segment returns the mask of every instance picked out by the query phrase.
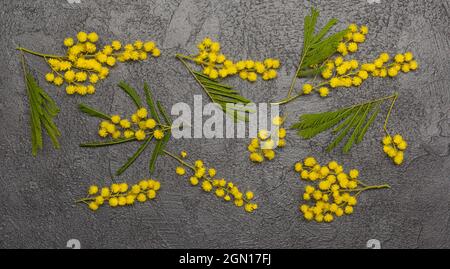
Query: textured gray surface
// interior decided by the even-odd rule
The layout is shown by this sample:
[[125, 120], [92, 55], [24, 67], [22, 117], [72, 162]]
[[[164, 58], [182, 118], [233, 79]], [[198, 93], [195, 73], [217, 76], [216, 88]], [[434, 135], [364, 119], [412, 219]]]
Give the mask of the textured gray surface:
[[[112, 209], [104, 207], [94, 214], [85, 207], [72, 203], [77, 198], [82, 197], [90, 184], [110, 184], [112, 180], [134, 182], [147, 176], [147, 157], [142, 157], [121, 177], [112, 179], [111, 175], [134, 150], [135, 144], [96, 150], [80, 149], [78, 143], [94, 138], [97, 120], [81, 115], [75, 105], [82, 101], [110, 112], [131, 111], [131, 104], [115, 85], [122, 78], [138, 87], [146, 79], [167, 108], [180, 101], [191, 103], [194, 95], [202, 91], [173, 56], [176, 52], [193, 51], [197, 42], [208, 35], [220, 41], [226, 53], [236, 58], [252, 58], [279, 57], [282, 63], [279, 80], [251, 84], [235, 79], [228, 80], [254, 101], [261, 102], [282, 98], [286, 93], [302, 41], [302, 22], [310, 5], [300, 1], [202, 1], [198, 0], [156, 1], [93, 1], [81, 0], [81, 4], [69, 4], [65, 1], [2, 1], [0, 5], [0, 72], [1, 149], [0, 170], [0, 247], [51, 248], [64, 248], [68, 239], [79, 239], [83, 248], [185, 248], [254, 247], [293, 248], [364, 248], [368, 239], [379, 239], [384, 248], [450, 247], [449, 219], [450, 187], [450, 123], [449, 56], [450, 50], [449, 1], [386, 1], [376, 4], [353, 0], [313, 1], [322, 13], [321, 21], [332, 16], [340, 18], [339, 28], [353, 22], [369, 25], [370, 33], [358, 57], [370, 60], [382, 51], [399, 52], [410, 50], [416, 54], [421, 66], [419, 71], [390, 80], [370, 79], [361, 88], [338, 90], [325, 100], [315, 97], [303, 98], [284, 107], [291, 123], [298, 114], [334, 108], [398, 91], [400, 96], [390, 122], [391, 128], [403, 134], [410, 143], [404, 166], [396, 167], [385, 157], [379, 144], [382, 133], [380, 124], [373, 127], [362, 144], [354, 148], [350, 154], [342, 155], [339, 151], [324, 153], [324, 146], [331, 138], [326, 134], [309, 141], [304, 141], [289, 132], [288, 145], [273, 162], [257, 166], [247, 161], [246, 144], [248, 139], [208, 140], [198, 139], [171, 141], [167, 149], [173, 151], [185, 149], [195, 158], [204, 158], [224, 176], [232, 179], [242, 187], [255, 190], [260, 207], [254, 214], [248, 214], [192, 187], [186, 181], [174, 175], [175, 162], [167, 158], [159, 159], [156, 177], [163, 183], [157, 201], [128, 208]], [[62, 150], [54, 151], [46, 138], [44, 150], [34, 159], [30, 153], [28, 107], [17, 53], [14, 48], [19, 44], [42, 52], [63, 52], [62, 40], [80, 30], [97, 31], [104, 42], [116, 39], [127, 41], [149, 38], [156, 41], [162, 50], [162, 57], [141, 64], [119, 65], [99, 88], [98, 93], [90, 97], [69, 97], [62, 90], [49, 86], [45, 87], [63, 109], [56, 121], [62, 131]], [[348, 167], [360, 168], [364, 179], [371, 183], [389, 183], [394, 188], [384, 191], [368, 192], [362, 195], [354, 215], [341, 218], [330, 224], [306, 223], [297, 210], [301, 189], [305, 183], [298, 180], [292, 169], [293, 162], [312, 154], [323, 162], [336, 159]], [[48, 69], [40, 58], [28, 57], [34, 69], [43, 72]]]

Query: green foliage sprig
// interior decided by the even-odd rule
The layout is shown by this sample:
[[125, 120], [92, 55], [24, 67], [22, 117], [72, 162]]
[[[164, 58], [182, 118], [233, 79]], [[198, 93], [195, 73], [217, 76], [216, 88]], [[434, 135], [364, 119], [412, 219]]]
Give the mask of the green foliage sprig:
[[[127, 138], [118, 138], [107, 141], [91, 142], [81, 144], [80, 147], [88, 147], [92, 148], [110, 146], [135, 141], [141, 142], [141, 144], [134, 154], [128, 158], [127, 162], [117, 170], [116, 174], [119, 175], [126, 171], [146, 149], [150, 144], [151, 141], [156, 140], [156, 143], [150, 158], [149, 165], [150, 174], [154, 172], [156, 160], [162, 154], [167, 143], [171, 136], [171, 121], [165, 110], [159, 101], [154, 102], [152, 94], [147, 83], [144, 83], [144, 90], [146, 98], [146, 103], [152, 117], [156, 122], [159, 129], [158, 130], [165, 132], [163, 139], [155, 139], [154, 132], [148, 133], [148, 137], [142, 140], [140, 140], [135, 136]], [[119, 86], [130, 98], [136, 105], [138, 109], [143, 108], [143, 103], [141, 98], [134, 88], [124, 82], [120, 82]], [[107, 120], [109, 120], [113, 117], [84, 104], [79, 104], [79, 110], [91, 116]]]
[[325, 26], [321, 30], [316, 33], [316, 27], [317, 19], [319, 16], [319, 11], [313, 8], [311, 10], [311, 14], [305, 17], [304, 22], [304, 38], [303, 47], [296, 73], [291, 83], [291, 86], [288, 92], [288, 97], [291, 95], [296, 83], [296, 79], [299, 78], [314, 76], [319, 74], [323, 71], [325, 67], [323, 64], [329, 57], [336, 53], [339, 42], [344, 38], [348, 30], [344, 30], [331, 35], [327, 35], [332, 27], [338, 22], [335, 18], [329, 20]]
[[24, 74], [24, 79], [30, 107], [31, 125], [31, 134], [32, 152], [33, 156], [37, 155], [38, 150], [43, 148], [43, 141], [42, 126], [45, 129], [53, 144], [54, 148], [59, 149], [60, 145], [57, 138], [62, 135], [53, 120], [58, 114], [60, 110], [53, 99], [38, 85], [38, 83], [31, 73], [27, 69], [24, 56], [21, 53], [21, 58]]
[[[212, 79], [205, 75], [199, 72], [193, 70], [182, 57], [177, 55], [177, 58], [184, 64], [187, 69], [195, 79], [201, 86], [212, 102], [216, 103], [222, 110], [224, 112], [230, 116], [235, 120], [248, 121], [248, 113], [252, 113], [255, 112], [251, 109], [243, 107], [245, 105], [253, 102], [242, 96], [231, 86], [224, 84]], [[227, 107], [227, 104], [231, 104], [235, 106]]]
[[320, 133], [324, 132], [334, 127], [332, 133], [337, 135], [333, 141], [327, 146], [327, 151], [331, 151], [343, 141], [347, 136], [347, 140], [343, 148], [343, 152], [345, 153], [349, 152], [353, 145], [361, 142], [370, 127], [374, 122], [381, 109], [381, 105], [386, 101], [390, 100], [391, 104], [384, 123], [384, 129], [387, 134], [387, 125], [390, 114], [398, 97], [397, 92], [392, 95], [343, 108], [335, 111], [330, 111], [314, 114], [307, 114], [301, 115], [298, 122], [292, 125], [291, 128], [298, 131], [298, 135], [305, 139], [309, 139], [314, 137]]

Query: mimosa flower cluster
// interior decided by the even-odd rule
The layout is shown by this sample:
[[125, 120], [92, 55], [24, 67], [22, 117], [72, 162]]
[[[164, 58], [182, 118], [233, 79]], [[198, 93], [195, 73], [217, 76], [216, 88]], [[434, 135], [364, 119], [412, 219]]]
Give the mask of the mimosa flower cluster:
[[355, 24], [351, 24], [348, 29], [349, 30], [343, 42], [339, 43], [337, 50], [341, 55], [330, 59], [324, 62], [323, 70], [321, 76], [325, 81], [314, 86], [310, 83], [304, 84], [302, 88], [302, 94], [307, 95], [316, 90], [321, 97], [326, 97], [330, 94], [330, 89], [342, 87], [359, 87], [366, 80], [370, 77], [378, 77], [382, 78], [391, 77], [396, 77], [401, 72], [406, 73], [418, 69], [418, 64], [411, 52], [407, 52], [403, 54], [399, 54], [392, 56], [385, 52], [381, 53], [373, 62], [361, 63], [355, 59], [348, 59], [344, 56], [357, 52], [359, 44], [363, 43], [366, 39], [365, 37], [368, 32], [367, 26], [363, 26], [359, 27]]
[[241, 79], [253, 82], [257, 81], [259, 75], [264, 80], [270, 80], [277, 77], [277, 70], [280, 66], [280, 61], [277, 59], [268, 58], [262, 61], [255, 61], [250, 59], [237, 61], [238, 62], [232, 60], [227, 56], [221, 52], [221, 46], [219, 42], [215, 42], [209, 38], [205, 38], [202, 42], [198, 44], [198, 54], [191, 56], [183, 56], [183, 58], [189, 59], [202, 66], [204, 74], [208, 76], [212, 79], [223, 78], [238, 74]]
[[272, 133], [267, 130], [260, 130], [257, 137], [252, 139], [250, 143], [247, 148], [250, 153], [249, 157], [251, 161], [257, 163], [261, 163], [265, 160], [270, 160], [274, 159], [276, 154], [275, 151], [276, 148], [281, 148], [285, 147], [286, 143], [285, 136], [286, 138], [286, 129], [282, 127], [284, 122], [284, 118], [278, 116], [272, 119], [272, 124], [277, 127], [274, 133]]
[[92, 211], [96, 211], [101, 205], [108, 205], [111, 207], [126, 206], [130, 206], [136, 203], [136, 201], [142, 203], [156, 198], [157, 193], [161, 187], [160, 182], [153, 179], [143, 179], [137, 184], [130, 186], [126, 183], [115, 183], [110, 186], [100, 188], [99, 186], [93, 185], [89, 187], [87, 197], [76, 202], [87, 204]]
[[161, 53], [153, 41], [145, 42], [138, 40], [131, 44], [124, 44], [116, 40], [102, 48], [98, 47], [99, 36], [96, 32], [89, 33], [83, 32], [79, 32], [75, 38], [69, 37], [64, 40], [64, 44], [67, 48], [67, 54], [64, 56], [59, 56], [42, 54], [22, 49], [25, 52], [44, 57], [52, 71], [45, 75], [46, 81], [55, 85], [60, 86], [66, 84], [66, 93], [70, 95], [75, 94], [83, 95], [95, 93], [95, 85], [101, 80], [107, 78], [110, 72], [110, 68], [114, 67], [118, 62], [135, 61], [141, 61], [146, 60], [149, 56], [158, 57]]
[[336, 217], [340, 217], [344, 215], [349, 215], [354, 212], [354, 208], [358, 202], [358, 196], [364, 191], [371, 189], [376, 189], [389, 188], [389, 185], [369, 186], [359, 180], [359, 171], [356, 169], [351, 169], [347, 174], [344, 170], [343, 166], [334, 161], [329, 162], [327, 165], [321, 166], [314, 157], [306, 157], [303, 162], [297, 162], [294, 167], [295, 171], [300, 174], [300, 179], [316, 184], [306, 185], [302, 198], [306, 203], [302, 204], [299, 208], [305, 219], [309, 221], [313, 220], [317, 222], [332, 222]]
[[125, 139], [134, 138], [137, 140], [141, 141], [145, 139], [149, 136], [153, 136], [155, 139], [160, 140], [164, 137], [166, 131], [172, 127], [161, 124], [158, 124], [155, 119], [148, 117], [148, 112], [146, 108], [140, 108], [129, 118], [131, 119], [123, 118], [119, 115], [115, 115], [111, 116], [110, 120], [105, 120], [101, 122], [99, 126], [98, 135], [103, 138], [110, 137], [114, 139], [125, 138]]
[[392, 136], [388, 134], [382, 140], [383, 147], [383, 151], [389, 156], [396, 165], [400, 165], [403, 163], [404, 159], [404, 151], [407, 149], [408, 145], [407, 143], [400, 134], [395, 134], [397, 135]]
[[191, 170], [194, 173], [190, 176], [189, 181], [192, 186], [200, 186], [202, 190], [209, 193], [214, 193], [219, 198], [226, 202], [231, 202], [238, 207], [243, 207], [245, 211], [251, 213], [259, 207], [256, 203], [252, 202], [254, 197], [254, 193], [250, 191], [242, 192], [234, 182], [225, 179], [217, 177], [216, 169], [205, 167], [203, 160], [197, 160], [192, 164], [187, 163], [184, 159], [187, 157], [187, 153], [183, 150], [179, 156], [171, 156], [179, 161], [181, 165], [176, 168], [176, 174], [182, 176], [186, 175], [186, 168]]

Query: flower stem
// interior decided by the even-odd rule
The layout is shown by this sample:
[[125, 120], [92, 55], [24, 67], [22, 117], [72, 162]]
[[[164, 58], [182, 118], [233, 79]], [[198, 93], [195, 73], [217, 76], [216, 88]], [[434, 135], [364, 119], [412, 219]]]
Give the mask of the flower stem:
[[165, 150], [163, 150], [164, 153], [169, 156], [173, 158], [178, 161], [178, 162], [191, 169], [195, 171], [195, 170], [194, 166], [191, 165], [186, 162], [174, 154], [169, 152]]
[[191, 67], [182, 59], [186, 57], [186, 56], [180, 54], [176, 54], [176, 56], [185, 66], [191, 74], [195, 79], [197, 82], [202, 88], [208, 96], [210, 99], [210, 100], [214, 101], [214, 100], [211, 95], [197, 77], [197, 76]]
[[49, 54], [45, 54], [33, 51], [22, 47], [15, 48], [22, 52], [28, 53], [37, 56], [47, 58], [56, 58], [63, 59], [67, 58], [66, 56], [54, 55]]
[[395, 91], [394, 95], [393, 95], [390, 97], [394, 99], [392, 101], [386, 117], [385, 120], [383, 127], [386, 133], [388, 134], [387, 127], [388, 122], [391, 112], [396, 101], [398, 97], [398, 93], [396, 92]]
[[282, 100], [278, 102], [271, 103], [271, 105], [282, 105], [290, 102], [294, 100], [303, 95], [303, 93], [299, 93], [299, 94], [292, 96], [289, 97]]
[[373, 189], [378, 189], [391, 188], [390, 185], [386, 184], [382, 185], [368, 186], [367, 186], [363, 188], [355, 189], [344, 189], [338, 191], [347, 192], [360, 192]]

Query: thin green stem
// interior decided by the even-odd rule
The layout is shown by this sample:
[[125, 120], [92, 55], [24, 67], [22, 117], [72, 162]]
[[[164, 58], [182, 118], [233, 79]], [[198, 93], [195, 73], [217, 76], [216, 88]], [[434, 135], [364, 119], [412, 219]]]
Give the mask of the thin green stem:
[[290, 97], [295, 86], [295, 85], [297, 78], [298, 73], [300, 70], [303, 63], [304, 59], [306, 55], [306, 53], [303, 53], [303, 51], [307, 52], [309, 48], [307, 46], [302, 52], [300, 57], [299, 64], [293, 78], [291, 82], [290, 88], [288, 92], [287, 98], [289, 98]]
[[393, 100], [392, 101], [386, 117], [385, 120], [384, 125], [383, 127], [386, 133], [388, 134], [387, 127], [388, 121], [391, 114], [391, 112], [396, 101], [398, 97], [398, 93], [396, 91], [393, 96]]
[[65, 59], [68, 57], [64, 56], [57, 55], [45, 54], [41, 53], [30, 50], [22, 47], [15, 48], [21, 52], [25, 52], [36, 56], [47, 58], [52, 58]]
[[193, 76], [198, 83], [199, 84], [200, 84], [203, 89], [210, 99], [214, 102], [214, 100], [213, 98], [206, 89], [200, 81], [195, 74], [195, 73], [192, 69], [183, 59], [182, 55], [178, 54], [176, 56], [185, 66], [188, 70]]
[[391, 188], [390, 185], [386, 184], [383, 185], [367, 186], [363, 188], [355, 189], [342, 189], [338, 191], [340, 192], [360, 192], [373, 189], [378, 189]]
[[195, 171], [195, 167], [189, 164], [183, 160], [179, 157], [174, 154], [169, 152], [165, 150], [163, 150], [164, 153], [169, 156], [176, 160], [185, 166], [193, 170], [194, 171]]
[[205, 65], [211, 65], [211, 63], [203, 62], [205, 61], [198, 60], [186, 55], [180, 54], [176, 54], [176, 57], [185, 59], [195, 62], [195, 63], [199, 63]]

